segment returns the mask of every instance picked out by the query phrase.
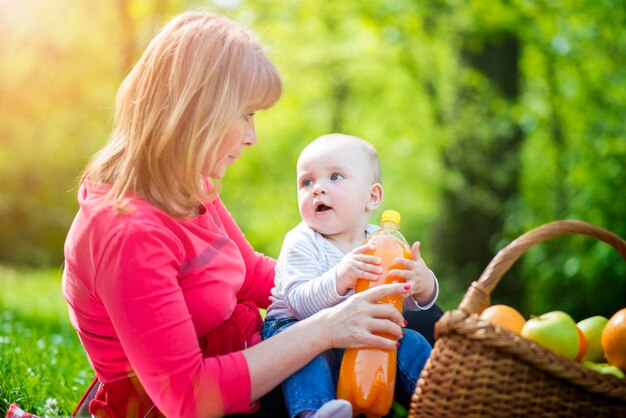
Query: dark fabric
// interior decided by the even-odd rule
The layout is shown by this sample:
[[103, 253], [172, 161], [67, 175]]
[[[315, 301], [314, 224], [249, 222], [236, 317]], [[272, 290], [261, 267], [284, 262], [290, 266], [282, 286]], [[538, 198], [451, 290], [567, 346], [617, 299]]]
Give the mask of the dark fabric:
[[434, 326], [435, 324], [443, 314], [442, 310], [436, 303], [432, 307], [426, 310], [414, 311], [404, 311], [403, 314], [407, 323], [407, 328], [415, 330], [424, 336], [432, 347], [434, 344]]
[[280, 385], [260, 399], [260, 407], [254, 414], [236, 414], [228, 415], [229, 418], [289, 418], [281, 387]]

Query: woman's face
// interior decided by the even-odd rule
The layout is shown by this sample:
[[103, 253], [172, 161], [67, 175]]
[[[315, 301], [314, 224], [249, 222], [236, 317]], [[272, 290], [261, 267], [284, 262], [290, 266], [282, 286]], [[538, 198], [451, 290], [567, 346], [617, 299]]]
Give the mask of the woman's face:
[[243, 151], [244, 147], [252, 146], [257, 143], [254, 120], [254, 113], [250, 113], [242, 116], [235, 121], [228, 130], [218, 152], [218, 158], [214, 165], [208, 174], [210, 178], [221, 179], [224, 175], [227, 167], [233, 163], [236, 159], [240, 157]]

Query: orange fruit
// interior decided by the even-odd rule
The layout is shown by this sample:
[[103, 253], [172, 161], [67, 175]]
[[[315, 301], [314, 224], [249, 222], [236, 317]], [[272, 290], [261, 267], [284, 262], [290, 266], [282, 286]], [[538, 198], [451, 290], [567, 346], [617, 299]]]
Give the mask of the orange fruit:
[[523, 327], [526, 321], [522, 315], [515, 309], [507, 305], [499, 304], [492, 305], [485, 309], [480, 316], [481, 319], [484, 319], [502, 328], [504, 328], [514, 332], [520, 334]]
[[607, 362], [612, 365], [616, 366], [626, 372], [626, 308], [622, 308], [611, 317], [607, 323], [602, 333], [601, 341], [601, 345], [606, 357]]

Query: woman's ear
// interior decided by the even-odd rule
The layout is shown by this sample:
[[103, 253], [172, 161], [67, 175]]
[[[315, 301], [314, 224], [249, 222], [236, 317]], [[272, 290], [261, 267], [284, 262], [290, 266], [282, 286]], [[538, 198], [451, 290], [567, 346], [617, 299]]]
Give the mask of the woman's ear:
[[383, 195], [383, 189], [381, 183], [374, 183], [370, 188], [370, 194], [368, 202], [366, 208], [371, 212], [377, 209], [382, 201]]

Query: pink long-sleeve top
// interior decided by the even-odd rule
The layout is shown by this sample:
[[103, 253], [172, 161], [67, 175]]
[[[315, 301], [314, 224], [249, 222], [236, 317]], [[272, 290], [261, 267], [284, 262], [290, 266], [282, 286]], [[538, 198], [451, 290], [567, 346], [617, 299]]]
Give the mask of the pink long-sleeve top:
[[[122, 215], [99, 203], [109, 187], [86, 182], [81, 185], [78, 198], [80, 207], [66, 239], [63, 292], [69, 306], [70, 319], [100, 380], [105, 384], [136, 375], [155, 404], [167, 416], [201, 416], [217, 402], [221, 402], [225, 414], [244, 411], [248, 408], [251, 394], [249, 370], [243, 354], [239, 352], [204, 358], [198, 341], [200, 337], [214, 330], [230, 317], [239, 299], [247, 299], [265, 309], [273, 282], [275, 260], [254, 251], [219, 198], [205, 205], [198, 216], [182, 220], [173, 218], [141, 198], [132, 197], [130, 214]], [[261, 339], [255, 335], [247, 344], [253, 344]]]

